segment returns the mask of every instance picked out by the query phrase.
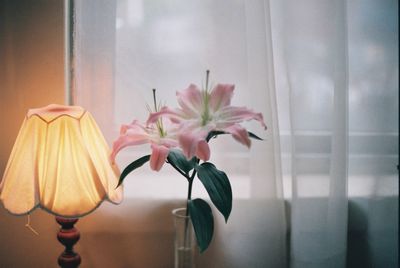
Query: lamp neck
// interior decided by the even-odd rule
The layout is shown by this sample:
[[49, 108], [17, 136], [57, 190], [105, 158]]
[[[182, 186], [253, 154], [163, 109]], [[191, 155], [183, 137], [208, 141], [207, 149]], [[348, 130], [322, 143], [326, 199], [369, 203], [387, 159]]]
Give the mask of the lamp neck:
[[60, 217], [56, 216], [56, 221], [62, 226], [57, 234], [58, 241], [65, 246], [65, 250], [61, 254], [58, 259], [58, 264], [63, 268], [75, 268], [79, 266], [81, 262], [81, 258], [79, 254], [73, 251], [73, 247], [80, 237], [80, 232], [73, 226], [79, 219], [72, 219]]

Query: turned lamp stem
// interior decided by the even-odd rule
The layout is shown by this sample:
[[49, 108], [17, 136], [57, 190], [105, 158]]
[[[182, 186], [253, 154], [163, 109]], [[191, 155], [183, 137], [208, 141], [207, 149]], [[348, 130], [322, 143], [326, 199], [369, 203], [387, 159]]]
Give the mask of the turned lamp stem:
[[56, 217], [56, 221], [61, 225], [61, 228], [57, 234], [57, 239], [58, 237], [59, 242], [65, 246], [65, 250], [61, 254], [58, 259], [58, 264], [63, 268], [75, 268], [79, 266], [81, 262], [81, 258], [79, 254], [73, 251], [73, 247], [75, 243], [79, 240], [80, 234], [78, 230], [73, 226], [79, 219], [71, 219], [59, 217]]

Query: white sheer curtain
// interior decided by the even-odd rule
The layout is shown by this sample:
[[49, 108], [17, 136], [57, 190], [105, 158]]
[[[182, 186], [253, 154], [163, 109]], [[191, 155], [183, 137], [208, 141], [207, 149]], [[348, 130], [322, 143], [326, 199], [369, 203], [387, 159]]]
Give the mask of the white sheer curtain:
[[[134, 118], [145, 120], [147, 116], [146, 103], [152, 104], [152, 89], [156, 87], [158, 99], [171, 106], [176, 105], [175, 91], [185, 89], [190, 83], [205, 84], [205, 70], [211, 70], [211, 84], [222, 83], [234, 83], [236, 87], [233, 104], [250, 107], [263, 113], [269, 130], [265, 131], [255, 123], [250, 123], [246, 126], [266, 140], [254, 143], [250, 151], [229, 137], [222, 137], [212, 142], [212, 162], [227, 173], [232, 183], [234, 200], [232, 214], [226, 226], [217, 211], [213, 212], [217, 223], [214, 240], [209, 250], [198, 258], [198, 267], [284, 267], [286, 262], [286, 224], [281, 176], [278, 128], [275, 98], [269, 1], [145, 1], [139, 0], [113, 1], [75, 1], [74, 68], [74, 104], [79, 104], [90, 110], [99, 123], [110, 143], [117, 137], [120, 124], [131, 122]], [[125, 204], [142, 202], [145, 208], [150, 202], [167, 203], [173, 200], [185, 201], [187, 184], [185, 180], [167, 166], [159, 173], [151, 172], [147, 166], [130, 175], [125, 182]], [[117, 159], [121, 168], [149, 151], [148, 146], [125, 149]], [[121, 209], [122, 213], [136, 215], [136, 218], [124, 218], [132, 222], [132, 229], [126, 228], [117, 231], [128, 233], [134, 231], [135, 223], [142, 221], [140, 217], [147, 214], [140, 211], [130, 211]], [[118, 262], [123, 266], [154, 267], [148, 263], [134, 264], [127, 256]], [[194, 185], [193, 197], [207, 197], [199, 182]], [[158, 255], [167, 250], [155, 244], [148, 248], [148, 254]], [[172, 225], [172, 219], [166, 217], [164, 212], [156, 219], [167, 226]], [[170, 260], [166, 260], [163, 267], [170, 267]], [[171, 239], [169, 248], [174, 247]]]
[[311, 0], [307, 1], [271, 1], [274, 56], [283, 162], [286, 196], [291, 198], [291, 267], [346, 267], [398, 267], [398, 171], [396, 167], [398, 163], [398, 1], [329, 1]]
[[[235, 198], [233, 212], [228, 224], [218, 223], [213, 247], [197, 261], [200, 267], [285, 267], [289, 258], [291, 267], [398, 267], [398, 199], [398, 64], [398, 1], [351, 0], [324, 1], [318, 0], [296, 1], [281, 0], [187, 1], [146, 1], [142, 0], [98, 1], [75, 1], [74, 80], [74, 103], [85, 106], [96, 117], [109, 142], [117, 137], [119, 125], [135, 118], [146, 120], [145, 102], [151, 103], [151, 88], [157, 88], [158, 98], [174, 106], [175, 91], [183, 89], [190, 83], [204, 84], [205, 69], [211, 69], [211, 82], [236, 83], [234, 104], [248, 106], [264, 113], [269, 129], [265, 134], [254, 124], [248, 124], [248, 128], [266, 138], [263, 142], [255, 142], [250, 152], [226, 137], [213, 142], [212, 161], [229, 174]], [[127, 178], [125, 185], [127, 204], [143, 204], [145, 210], [148, 203], [185, 199], [186, 184], [173, 170], [166, 168], [158, 174], [144, 168]], [[147, 152], [147, 146], [123, 151], [118, 160], [121, 167]], [[124, 206], [117, 211], [138, 216], [120, 219], [138, 223], [145, 214], [135, 205], [136, 210], [130, 212]], [[133, 265], [131, 259], [121, 256], [120, 266]], [[284, 216], [283, 191], [288, 202], [287, 220]], [[286, 220], [290, 228], [290, 243], [286, 244]], [[198, 183], [194, 195], [206, 197]], [[125, 234], [133, 231], [126, 227], [118, 231]], [[154, 254], [155, 244], [147, 249]], [[163, 213], [157, 220], [166, 221]]]

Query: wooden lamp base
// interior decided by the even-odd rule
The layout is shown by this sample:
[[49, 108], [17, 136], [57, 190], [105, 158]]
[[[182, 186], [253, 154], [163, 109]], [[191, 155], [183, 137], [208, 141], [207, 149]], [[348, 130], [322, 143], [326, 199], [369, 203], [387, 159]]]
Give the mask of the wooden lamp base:
[[56, 217], [56, 221], [61, 225], [61, 228], [57, 234], [57, 239], [58, 237], [59, 242], [65, 246], [65, 250], [61, 254], [58, 259], [58, 263], [60, 267], [65, 268], [75, 268], [79, 266], [81, 262], [81, 258], [79, 254], [73, 251], [73, 247], [75, 243], [79, 240], [80, 234], [78, 230], [73, 226], [79, 219], [71, 219], [59, 217]]

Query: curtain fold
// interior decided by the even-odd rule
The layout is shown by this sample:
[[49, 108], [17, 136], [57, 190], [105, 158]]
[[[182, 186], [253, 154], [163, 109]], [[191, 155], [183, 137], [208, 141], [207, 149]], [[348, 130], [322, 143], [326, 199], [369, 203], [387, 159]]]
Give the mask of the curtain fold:
[[[286, 76], [279, 74], [281, 79], [286, 79], [286, 98], [290, 100], [288, 108], [289, 132], [292, 176], [291, 223], [291, 267], [344, 267], [346, 262], [347, 198], [347, 96], [348, 92], [347, 79], [347, 46], [345, 5], [344, 1], [334, 1], [330, 2], [312, 1], [307, 4], [282, 1], [279, 5], [280, 25], [282, 42], [276, 49], [282, 49], [281, 58], [276, 57], [277, 65], [282, 64], [281, 69]], [[306, 144], [305, 140], [324, 135], [323, 143], [328, 149], [325, 155], [318, 152], [312, 154], [304, 151], [313, 144]], [[317, 165], [320, 170], [310, 170]]]

